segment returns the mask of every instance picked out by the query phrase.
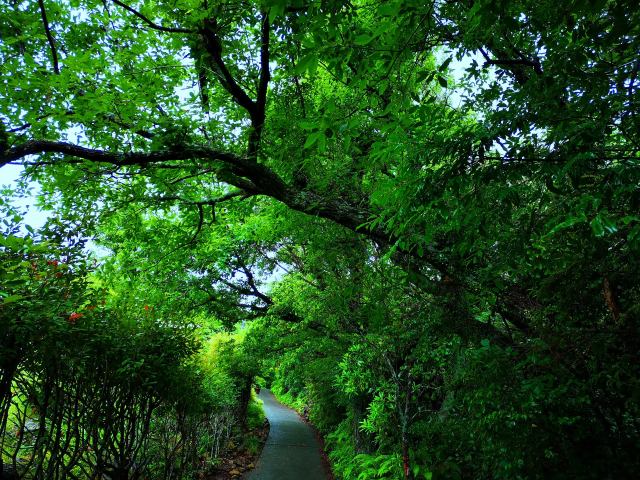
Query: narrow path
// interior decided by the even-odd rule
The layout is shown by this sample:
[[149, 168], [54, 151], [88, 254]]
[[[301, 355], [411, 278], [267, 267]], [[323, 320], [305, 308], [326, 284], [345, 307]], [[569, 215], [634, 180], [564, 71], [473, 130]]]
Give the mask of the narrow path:
[[272, 393], [266, 389], [262, 389], [258, 397], [264, 401], [264, 410], [270, 425], [269, 435], [255, 469], [244, 476], [245, 480], [328, 480], [321, 457], [320, 445], [312, 428], [303, 421], [296, 412], [278, 402]]

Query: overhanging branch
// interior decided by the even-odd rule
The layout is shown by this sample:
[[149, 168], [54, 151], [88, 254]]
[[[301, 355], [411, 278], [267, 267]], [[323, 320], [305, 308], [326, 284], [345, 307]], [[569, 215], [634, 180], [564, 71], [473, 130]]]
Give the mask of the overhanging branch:
[[[152, 163], [157, 163], [181, 160], [202, 159], [217, 160], [234, 165], [240, 165], [244, 163], [242, 158], [226, 152], [217, 151], [206, 147], [192, 146], [178, 149], [153, 152], [110, 152], [102, 150], [88, 148], [65, 142], [41, 140], [31, 140], [0, 153], [0, 166], [29, 155], [35, 155], [45, 153], [57, 153], [95, 162], [112, 164], [117, 166], [138, 165], [146, 165]], [[70, 160], [65, 160], [68, 164]]]
[[60, 74], [58, 56], [54, 38], [52, 33], [50, 27], [47, 17], [45, 6], [43, 0], [38, 0], [41, 16], [44, 26], [45, 33], [50, 47], [52, 57], [53, 69], [55, 74]]
[[[223, 152], [202, 146], [181, 146], [174, 149], [154, 152], [111, 152], [83, 147], [69, 143], [40, 140], [31, 140], [0, 153], [0, 167], [25, 156], [46, 153], [57, 153], [73, 158], [62, 160], [66, 163], [81, 163], [87, 160], [119, 166], [137, 166], [144, 167], [154, 164], [159, 168], [169, 167], [176, 168], [187, 168], [193, 164], [177, 165], [171, 162], [186, 160], [199, 160], [221, 164], [226, 167], [216, 172], [219, 179], [252, 195], [265, 195], [283, 203], [292, 209], [309, 215], [323, 218], [334, 222], [384, 245], [393, 245], [398, 239], [379, 228], [368, 228], [364, 226], [372, 219], [372, 213], [367, 209], [340, 198], [329, 198], [311, 190], [303, 190], [287, 184], [275, 173], [265, 165], [231, 153]], [[438, 257], [437, 252], [427, 252], [419, 256], [414, 252], [406, 251], [398, 246], [397, 250], [442, 273], [446, 273], [446, 266]], [[47, 164], [39, 161], [30, 164], [35, 166]]]
[[215, 20], [206, 21], [203, 28], [200, 32], [204, 41], [204, 46], [212, 61], [212, 67], [222, 85], [232, 97], [234, 101], [247, 111], [252, 119], [252, 124], [256, 111], [256, 104], [240, 86], [236, 81], [226, 65], [222, 56], [222, 43], [217, 32], [217, 24]]
[[142, 20], [151, 28], [160, 31], [170, 33], [196, 34], [197, 32], [193, 30], [181, 28], [167, 27], [157, 24], [141, 13], [134, 9], [128, 5], [118, 0], [111, 0], [116, 4], [128, 11]]

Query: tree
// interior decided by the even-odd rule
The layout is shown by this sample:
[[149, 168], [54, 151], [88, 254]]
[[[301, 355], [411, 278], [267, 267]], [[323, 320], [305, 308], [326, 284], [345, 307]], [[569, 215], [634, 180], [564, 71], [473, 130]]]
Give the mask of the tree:
[[[454, 2], [368, 1], [126, 2], [110, 1], [12, 3], [0, 7], [10, 21], [3, 27], [0, 54], [5, 75], [0, 103], [3, 131], [0, 165], [18, 161], [44, 185], [45, 194], [62, 193], [58, 210], [99, 212], [98, 234], [120, 254], [115, 265], [167, 279], [167, 290], [183, 292], [185, 309], [210, 305], [232, 321], [267, 313], [334, 338], [349, 329], [348, 310], [319, 300], [339, 284], [338, 272], [359, 286], [380, 285], [380, 277], [367, 277], [368, 269], [398, 267], [393, 316], [406, 321], [411, 296], [419, 299], [417, 336], [437, 335], [437, 349], [460, 341], [456, 360], [469, 368], [438, 367], [432, 377], [435, 386], [443, 375], [452, 381], [433, 403], [473, 422], [481, 430], [483, 414], [500, 408], [507, 413], [484, 430], [490, 442], [464, 437], [472, 449], [493, 454], [516, 440], [507, 427], [523, 404], [535, 419], [553, 418], [541, 442], [555, 442], [548, 459], [543, 448], [531, 452], [532, 464], [511, 458], [499, 475], [545, 474], [561, 466], [582, 475], [629, 473], [635, 463], [628, 455], [638, 443], [637, 367], [638, 337], [638, 255], [640, 247], [638, 139], [638, 7], [631, 1], [556, 4], [523, 0]], [[321, 310], [342, 312], [337, 323], [295, 308], [265, 291], [256, 272], [276, 271], [277, 264], [300, 282], [315, 285]], [[483, 361], [502, 373], [480, 388]], [[583, 447], [597, 451], [581, 471], [577, 454]], [[453, 446], [434, 429], [412, 434]], [[119, 229], [132, 233], [135, 242], [118, 245]], [[413, 349], [398, 348], [396, 372]], [[366, 311], [355, 297], [352, 313]], [[588, 435], [595, 430], [604, 438], [599, 444]], [[548, 373], [561, 383], [543, 382]], [[431, 466], [444, 464], [435, 453]], [[529, 417], [516, 420], [530, 427]]]

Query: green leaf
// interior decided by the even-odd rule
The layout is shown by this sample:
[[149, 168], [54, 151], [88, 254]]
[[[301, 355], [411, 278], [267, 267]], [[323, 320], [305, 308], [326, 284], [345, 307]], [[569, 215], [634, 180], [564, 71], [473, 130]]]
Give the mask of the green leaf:
[[354, 41], [355, 44], [360, 46], [364, 46], [369, 44], [369, 43], [375, 38], [367, 34], [361, 34], [356, 37]]
[[448, 57], [438, 68], [439, 73], [440, 72], [445, 72], [452, 60], [452, 57]]
[[286, 4], [279, 4], [272, 6], [269, 10], [269, 22], [272, 23], [276, 18], [280, 17], [284, 17]]
[[571, 217], [557, 225], [549, 232], [548, 232], [547, 236], [552, 235], [560, 231], [571, 227], [577, 224], [582, 223], [587, 221], [586, 216], [582, 213], [576, 216]]
[[7, 297], [3, 299], [2, 298], [2, 302], [0, 305], [4, 305], [16, 302], [24, 298], [22, 295], [11, 295]]
[[593, 232], [596, 237], [602, 237], [607, 233], [611, 234], [617, 232], [617, 228], [614, 222], [612, 222], [610, 218], [602, 213], [597, 214], [590, 223]]
[[393, 2], [389, 1], [389, 2], [383, 4], [379, 6], [377, 11], [380, 16], [393, 17], [397, 16], [400, 11], [401, 6], [401, 2]]
[[433, 78], [434, 74], [432, 71], [426, 70], [422, 70], [417, 72], [416, 77], [416, 82], [420, 83], [421, 82], [425, 81], [429, 81]]
[[302, 74], [308, 71], [313, 74], [317, 68], [318, 62], [318, 56], [314, 53], [309, 53], [301, 58], [298, 62], [294, 70], [294, 74]]
[[319, 131], [318, 131], [311, 133], [307, 138], [305, 143], [303, 147], [304, 149], [308, 149], [312, 147], [319, 139], [322, 135]]

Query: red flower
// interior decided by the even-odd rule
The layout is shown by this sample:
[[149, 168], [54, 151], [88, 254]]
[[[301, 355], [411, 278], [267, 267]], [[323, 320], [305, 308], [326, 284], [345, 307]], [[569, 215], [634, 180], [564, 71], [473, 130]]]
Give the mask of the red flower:
[[78, 319], [84, 316], [82, 315], [84, 314], [80, 313], [73, 312], [69, 317], [68, 319], [69, 323], [74, 324], [76, 323], [77, 319]]
[[147, 312], [150, 308], [149, 305], [145, 305], [144, 308]]

